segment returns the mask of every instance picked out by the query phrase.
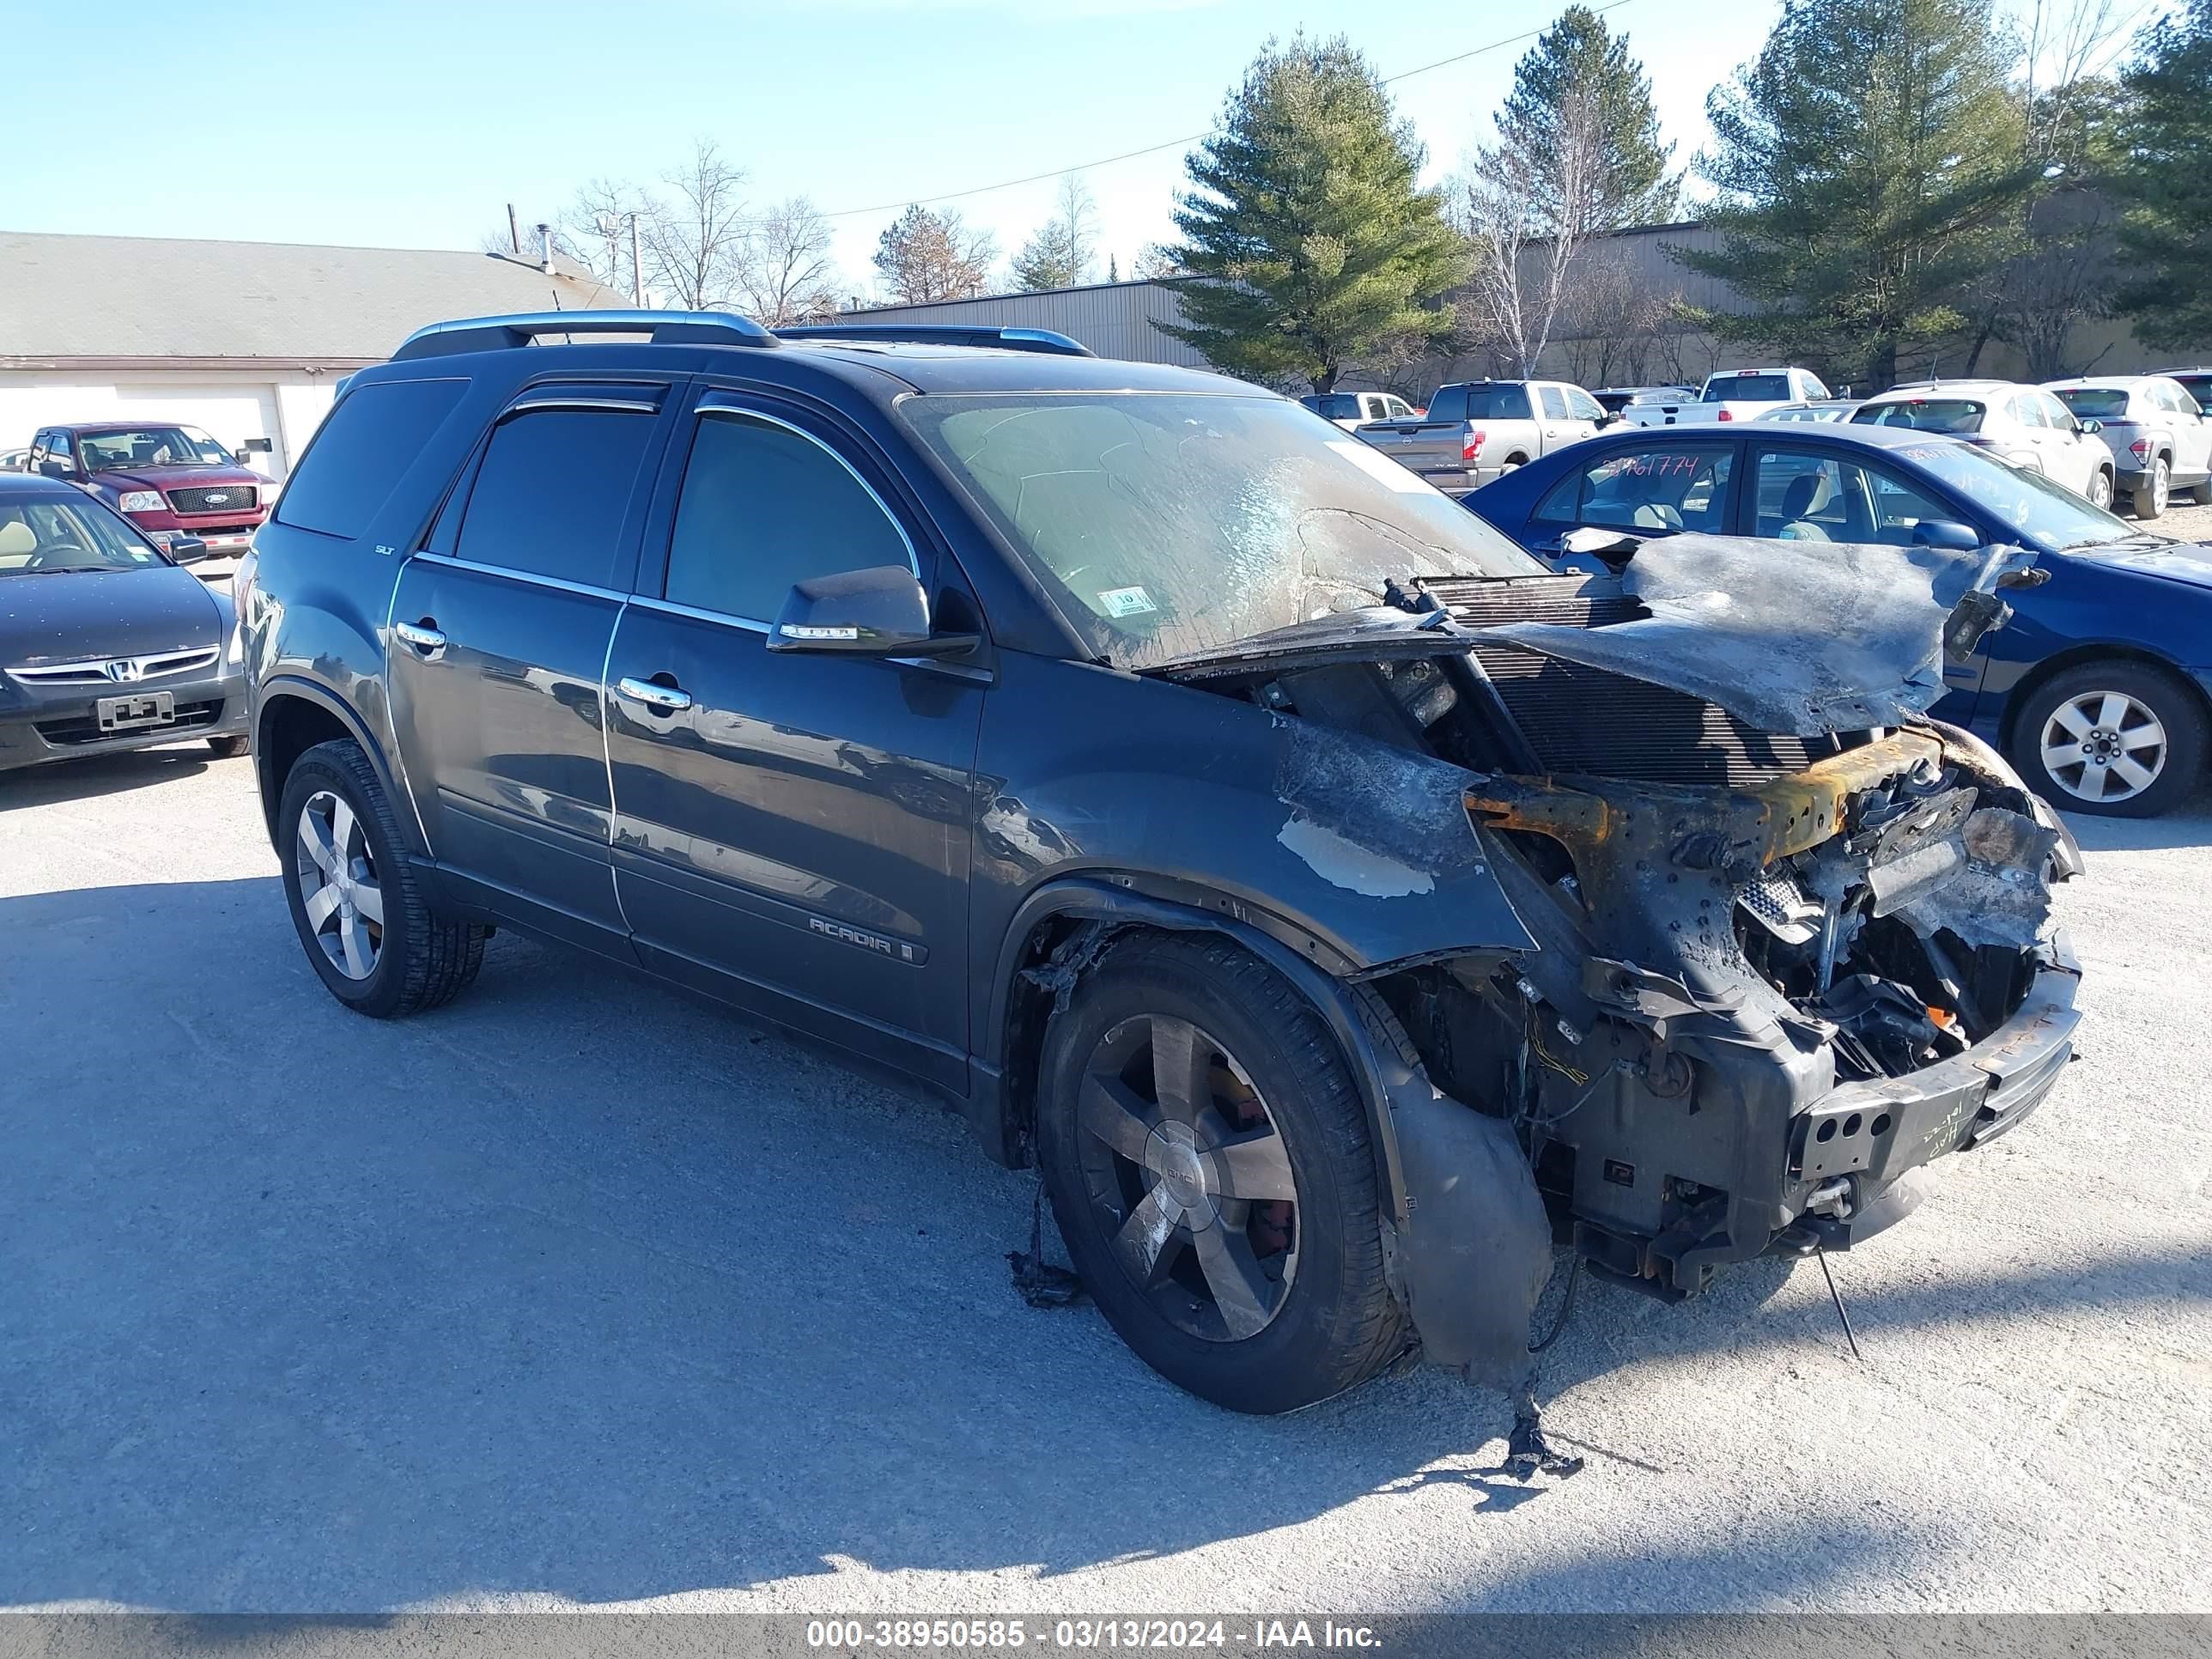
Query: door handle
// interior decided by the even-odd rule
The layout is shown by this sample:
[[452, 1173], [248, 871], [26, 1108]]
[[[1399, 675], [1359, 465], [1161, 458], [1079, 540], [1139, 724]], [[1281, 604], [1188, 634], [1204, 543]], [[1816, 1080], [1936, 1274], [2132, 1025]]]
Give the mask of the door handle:
[[681, 689], [626, 676], [617, 682], [617, 690], [624, 697], [645, 705], [653, 713], [672, 714], [689, 709], [694, 705], [691, 696]]
[[398, 623], [393, 625], [393, 633], [403, 641], [427, 659], [435, 659], [447, 645], [447, 636], [437, 629], [430, 619], [425, 618], [422, 623]]

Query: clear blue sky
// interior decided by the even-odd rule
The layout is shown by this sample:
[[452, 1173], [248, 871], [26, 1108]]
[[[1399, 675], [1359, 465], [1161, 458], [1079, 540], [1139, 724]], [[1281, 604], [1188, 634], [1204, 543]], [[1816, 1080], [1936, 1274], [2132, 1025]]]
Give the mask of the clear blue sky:
[[[669, 0], [664, 3], [389, 0], [381, 4], [112, 8], [95, 37], [65, 7], [14, 8], [5, 33], [15, 65], [0, 127], [16, 161], [0, 185], [0, 226], [4, 228], [472, 248], [514, 203], [526, 221], [554, 214], [586, 178], [653, 177], [708, 136], [748, 170], [756, 198], [806, 194], [828, 212], [922, 198], [1201, 132], [1268, 34], [1346, 33], [1388, 76], [1544, 25], [1559, 8], [1474, 5], [1456, 0]], [[1629, 0], [1607, 15], [1649, 67], [1664, 125], [1685, 160], [1704, 137], [1706, 90], [1758, 49], [1777, 0]], [[1403, 82], [1393, 91], [1425, 138], [1437, 176], [1485, 131], [1525, 40]], [[1181, 149], [1085, 173], [1101, 210], [1104, 246], [1122, 261], [1171, 231], [1167, 215], [1181, 173]], [[956, 203], [1010, 252], [1050, 210], [1049, 181]], [[866, 288], [869, 255], [889, 211], [839, 218], [837, 254], [848, 292]]]

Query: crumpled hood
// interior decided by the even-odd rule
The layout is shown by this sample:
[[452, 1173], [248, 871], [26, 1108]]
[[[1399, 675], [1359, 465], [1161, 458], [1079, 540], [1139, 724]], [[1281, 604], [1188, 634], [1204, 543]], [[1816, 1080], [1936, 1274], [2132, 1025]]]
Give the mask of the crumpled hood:
[[0, 576], [0, 666], [12, 668], [200, 648], [223, 642], [229, 622], [228, 605], [188, 570], [164, 564], [139, 569]]
[[1942, 676], [1947, 626], [1967, 594], [1990, 594], [2000, 577], [2033, 564], [2035, 556], [2006, 546], [1965, 552], [1925, 547], [1766, 540], [1686, 534], [1644, 541], [1629, 562], [1620, 582], [1651, 614], [1602, 628], [1516, 622], [1486, 630], [1486, 637], [1515, 642], [1549, 656], [1678, 690], [1709, 701], [1759, 731], [1802, 736], [1900, 725], [1924, 712], [1946, 690]]

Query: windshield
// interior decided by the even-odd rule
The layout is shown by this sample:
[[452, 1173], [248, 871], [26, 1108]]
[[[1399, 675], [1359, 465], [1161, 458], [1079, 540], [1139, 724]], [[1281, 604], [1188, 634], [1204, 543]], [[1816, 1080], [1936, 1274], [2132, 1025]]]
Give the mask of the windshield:
[[101, 507], [62, 500], [0, 500], [0, 577], [58, 573], [142, 568], [169, 563], [118, 518]]
[[1970, 501], [2013, 527], [2025, 542], [2042, 550], [2057, 550], [2115, 542], [2143, 533], [2043, 475], [2021, 469], [1963, 442], [1932, 441], [1909, 445], [1892, 453], [1920, 465]]
[[225, 449], [204, 432], [190, 427], [170, 425], [81, 434], [78, 439], [82, 465], [88, 471], [128, 470], [135, 466], [236, 463]]
[[897, 405], [902, 416], [969, 492], [1103, 658], [1133, 668], [1213, 649], [1317, 616], [1379, 604], [1387, 582], [1431, 576], [1524, 576], [1545, 568], [1473, 514], [1367, 445], [1316, 423], [1293, 404], [1270, 397], [1111, 392], [910, 397]]
[[1743, 374], [1713, 377], [1705, 384], [1701, 400], [1708, 403], [1735, 400], [1751, 401], [1790, 401], [1795, 396], [1786, 374]]

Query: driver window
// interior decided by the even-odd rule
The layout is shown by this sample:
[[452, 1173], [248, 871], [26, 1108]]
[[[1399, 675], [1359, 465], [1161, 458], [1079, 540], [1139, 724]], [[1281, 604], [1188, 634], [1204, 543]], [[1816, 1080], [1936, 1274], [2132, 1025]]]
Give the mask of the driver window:
[[1832, 457], [1802, 452], [1760, 451], [1755, 464], [1757, 504], [1754, 534], [1763, 538], [1910, 545], [1918, 524], [1954, 517], [1936, 501], [1893, 474]]
[[781, 422], [741, 410], [702, 410], [677, 509], [665, 588], [668, 600], [742, 620], [772, 623], [796, 582], [842, 572], [888, 565], [917, 566], [908, 540], [870, 488], [823, 442]]

